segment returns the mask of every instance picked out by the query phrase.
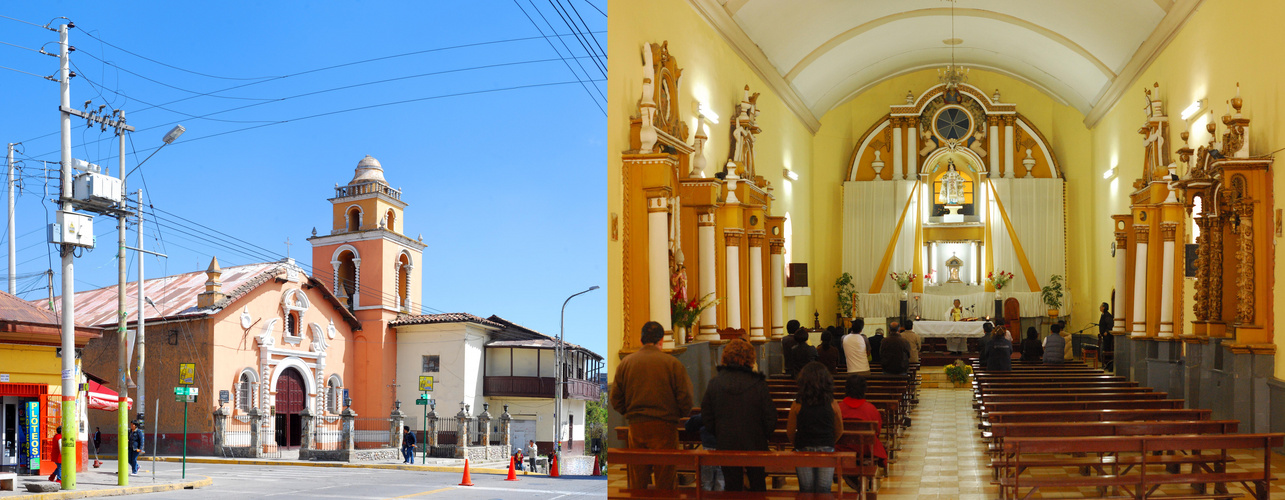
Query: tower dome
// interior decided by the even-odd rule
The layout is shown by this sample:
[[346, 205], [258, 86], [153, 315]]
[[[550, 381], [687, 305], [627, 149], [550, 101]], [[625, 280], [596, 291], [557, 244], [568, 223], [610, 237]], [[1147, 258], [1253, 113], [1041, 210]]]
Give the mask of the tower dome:
[[378, 160], [367, 154], [358, 164], [355, 171], [355, 175], [350, 184], [355, 184], [370, 181], [377, 181], [381, 183], [387, 184], [383, 174], [382, 166]]

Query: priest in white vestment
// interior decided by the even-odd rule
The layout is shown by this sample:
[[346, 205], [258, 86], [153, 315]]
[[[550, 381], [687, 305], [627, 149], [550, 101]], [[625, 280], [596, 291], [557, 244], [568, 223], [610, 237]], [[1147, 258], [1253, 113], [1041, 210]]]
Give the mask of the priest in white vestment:
[[[961, 354], [967, 350], [967, 339], [962, 337], [955, 338], [946, 338], [947, 348], [952, 354]], [[963, 317], [963, 308], [959, 299], [953, 300], [953, 306], [948, 315], [950, 321], [962, 321]]]

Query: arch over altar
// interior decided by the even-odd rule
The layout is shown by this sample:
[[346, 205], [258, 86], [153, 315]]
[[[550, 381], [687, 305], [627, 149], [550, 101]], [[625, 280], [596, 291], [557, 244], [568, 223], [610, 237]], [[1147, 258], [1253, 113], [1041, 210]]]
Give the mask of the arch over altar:
[[[996, 290], [986, 279], [989, 272], [1008, 271], [1016, 276], [999, 294], [1017, 299], [1025, 316], [1042, 315], [1046, 308], [1040, 298], [1039, 287], [1053, 275], [1066, 275], [1064, 184], [1057, 160], [1043, 135], [1018, 112], [1016, 104], [1002, 102], [999, 90], [990, 95], [964, 83], [950, 89], [944, 84], [929, 88], [917, 97], [909, 92], [904, 103], [890, 105], [890, 112], [877, 120], [856, 143], [843, 184], [842, 243], [842, 270], [852, 275], [862, 298], [859, 315], [869, 317], [897, 316], [903, 294], [909, 302], [909, 314], [929, 319], [947, 319], [952, 300], [959, 299], [969, 316], [992, 316]], [[909, 272], [917, 277], [903, 293], [890, 274]], [[1059, 313], [1069, 314], [1069, 303]]]

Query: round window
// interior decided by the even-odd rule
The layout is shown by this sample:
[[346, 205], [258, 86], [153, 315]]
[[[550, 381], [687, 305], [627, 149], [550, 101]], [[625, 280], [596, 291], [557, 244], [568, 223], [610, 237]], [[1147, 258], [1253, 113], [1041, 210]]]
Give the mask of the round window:
[[934, 118], [933, 123], [934, 130], [940, 139], [962, 141], [970, 135], [973, 123], [972, 118], [963, 107], [949, 106], [940, 110]]

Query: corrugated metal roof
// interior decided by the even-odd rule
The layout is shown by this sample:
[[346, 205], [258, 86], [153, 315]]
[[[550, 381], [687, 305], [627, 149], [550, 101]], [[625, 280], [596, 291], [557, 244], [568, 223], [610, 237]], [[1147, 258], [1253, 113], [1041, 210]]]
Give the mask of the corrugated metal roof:
[[[154, 310], [151, 305], [146, 305], [148, 318], [175, 318], [200, 316], [217, 310], [278, 274], [285, 272], [285, 264], [278, 262], [269, 262], [223, 268], [221, 278], [223, 292], [229, 297], [211, 308], [201, 309], [196, 308], [197, 295], [204, 291], [207, 277], [204, 270], [160, 278], [146, 279], [145, 294], [156, 305]], [[103, 327], [117, 324], [118, 293], [116, 285], [97, 289], [75, 293], [75, 310], [78, 323]], [[126, 287], [127, 322], [133, 323], [137, 318], [137, 282], [129, 282]]]
[[[493, 315], [487, 319], [503, 326], [503, 330], [492, 335], [492, 341], [487, 343], [487, 347], [540, 347], [555, 348], [558, 343], [557, 338], [539, 332], [504, 319], [495, 315]], [[603, 359], [600, 355], [581, 346], [568, 342], [564, 342], [565, 347], [583, 351], [598, 359]]]
[[[60, 319], [57, 313], [35, 305], [13, 295], [0, 291], [0, 320], [14, 322], [56, 326], [60, 324]], [[48, 304], [43, 299], [40, 304]]]
[[500, 328], [503, 326], [496, 323], [474, 315], [466, 313], [444, 313], [440, 314], [410, 315], [403, 314], [399, 316], [389, 324], [393, 327], [407, 325], [469, 322], [492, 327]]

